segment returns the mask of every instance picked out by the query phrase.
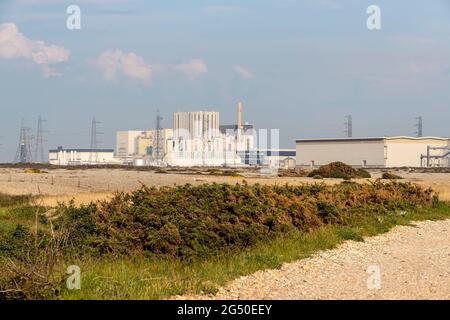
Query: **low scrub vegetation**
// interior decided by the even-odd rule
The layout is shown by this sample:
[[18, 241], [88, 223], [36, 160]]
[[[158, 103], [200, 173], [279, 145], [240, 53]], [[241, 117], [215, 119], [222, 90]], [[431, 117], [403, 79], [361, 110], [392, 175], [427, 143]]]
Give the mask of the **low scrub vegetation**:
[[324, 178], [339, 178], [343, 179], [348, 180], [352, 178], [370, 178], [371, 176], [369, 172], [363, 169], [356, 169], [342, 162], [334, 162], [329, 164], [322, 166], [310, 172], [308, 176], [311, 177], [320, 176]]
[[[410, 183], [386, 182], [377, 181], [367, 184], [347, 183], [331, 186], [320, 184], [297, 186], [279, 186], [213, 184], [157, 188], [143, 187], [131, 193], [118, 193], [110, 200], [77, 207], [73, 203], [50, 210], [43, 208], [25, 207], [21, 217], [12, 211], [0, 216], [0, 224], [15, 218], [18, 223], [0, 231], [0, 298], [14, 299], [71, 298], [159, 298], [190, 292], [214, 292], [215, 288], [234, 277], [269, 267], [279, 267], [282, 262], [300, 258], [316, 250], [329, 248], [346, 239], [361, 241], [363, 236], [385, 231], [401, 219], [406, 221], [410, 218], [405, 212], [414, 213], [420, 217], [436, 210], [448, 212], [448, 207], [439, 202], [436, 194], [431, 190]], [[83, 291], [70, 292], [64, 288], [64, 267], [75, 263], [84, 269]]]
[[382, 175], [382, 179], [389, 180], [395, 180], [404, 179], [400, 176], [392, 173], [387, 172], [384, 172]]
[[37, 168], [28, 168], [24, 170], [24, 173], [33, 174], [44, 174], [48, 173], [47, 171]]
[[420, 206], [431, 206], [435, 200], [433, 192], [412, 184], [404, 184], [376, 182], [372, 184], [354, 184], [334, 186], [317, 185], [303, 186], [273, 186], [238, 184], [234, 185], [216, 184], [197, 186], [186, 185], [173, 188], [152, 188], [144, 187], [132, 193], [118, 193], [112, 200], [80, 208], [72, 206], [60, 208], [62, 219], [55, 222], [55, 230], [62, 228], [74, 229], [70, 239], [102, 254], [109, 253], [120, 254], [152, 254], [183, 258], [204, 257], [210, 256], [226, 249], [234, 250], [251, 246], [258, 242], [295, 229], [306, 231], [314, 229], [324, 224], [343, 223], [349, 218], [358, 215], [380, 214]]
[[280, 169], [278, 175], [280, 177], [307, 177], [308, 175], [309, 174], [305, 171], [300, 169]]

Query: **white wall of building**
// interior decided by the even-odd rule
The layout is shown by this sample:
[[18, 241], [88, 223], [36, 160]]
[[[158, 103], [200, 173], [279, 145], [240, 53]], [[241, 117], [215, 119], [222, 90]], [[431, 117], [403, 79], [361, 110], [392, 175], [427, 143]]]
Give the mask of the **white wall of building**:
[[[140, 140], [150, 137], [153, 143], [153, 150], [157, 149], [156, 148], [156, 130], [149, 130], [145, 131], [139, 130], [130, 130], [126, 131], [120, 131], [116, 132], [116, 147], [115, 152], [117, 157], [124, 160], [131, 160], [135, 158], [141, 158], [147, 155], [143, 152], [139, 152], [139, 146]], [[163, 149], [163, 154], [167, 153], [166, 145], [167, 147], [167, 140], [173, 138], [173, 129], [169, 128], [161, 129], [161, 137]]]
[[88, 149], [63, 149], [59, 148], [59, 149], [49, 151], [49, 163], [53, 165], [58, 165], [62, 166], [71, 165], [101, 164], [113, 164], [117, 163], [114, 157], [114, 150], [105, 150], [99, 149], [92, 152]]
[[[297, 140], [296, 145], [296, 166], [320, 166], [336, 161], [340, 161], [353, 166], [372, 167], [418, 167], [425, 166], [425, 160], [421, 161], [421, 155], [427, 155], [427, 146], [436, 147], [444, 147], [449, 145], [449, 138], [427, 137], [420, 138], [400, 136], [398, 137], [368, 138], [323, 139], [311, 139]], [[434, 166], [439, 165], [448, 165], [448, 159], [438, 159], [430, 161], [430, 165]], [[444, 151], [437, 151], [432, 154], [443, 154]]]
[[400, 167], [404, 166], [413, 167], [419, 167], [427, 165], [421, 162], [421, 155], [427, 155], [427, 146], [438, 147], [443, 147], [448, 145], [448, 139], [442, 138], [411, 138], [405, 137], [403, 138], [386, 138], [386, 167]]
[[[203, 166], [242, 165], [243, 161], [238, 153], [242, 151], [251, 150], [256, 147], [253, 126], [246, 124], [239, 129], [237, 125], [224, 126], [227, 130], [220, 126], [219, 112], [211, 111], [196, 111], [194, 112], [174, 112], [173, 117], [173, 129], [163, 129], [162, 135], [164, 150], [163, 163], [173, 166]], [[145, 148], [150, 139], [139, 138], [145, 136], [150, 137], [156, 143], [156, 135], [154, 131], [117, 131], [116, 148], [116, 155], [124, 162], [131, 162], [137, 159], [145, 158], [147, 164], [151, 163], [151, 159], [137, 150]]]
[[268, 167], [273, 168], [290, 169], [295, 168], [295, 149], [272, 149], [268, 150], [259, 150], [267, 153], [264, 160], [265, 163]]
[[353, 166], [368, 166], [381, 167], [385, 165], [384, 152], [384, 138], [373, 138], [371, 139], [312, 139], [298, 140], [296, 143], [296, 162], [297, 166], [319, 166], [327, 164], [331, 162], [340, 161]]
[[214, 111], [198, 111], [194, 112], [176, 112], [173, 116], [173, 139], [167, 140], [167, 154], [164, 160], [167, 164], [174, 166], [210, 166], [237, 165], [241, 164], [241, 158], [237, 155], [238, 151], [253, 148], [253, 135], [246, 134], [242, 129], [237, 130], [237, 127], [229, 132], [221, 132], [220, 129], [219, 113]]
[[209, 139], [215, 137], [219, 136], [219, 112], [211, 111], [198, 111], [194, 112], [175, 112], [173, 115], [173, 133], [175, 139], [196, 139], [206, 137]]
[[116, 132], [116, 150], [115, 150], [117, 157], [127, 157], [131, 156], [136, 155], [137, 149], [137, 138], [144, 133], [143, 131], [133, 130], [127, 131], [120, 131]]
[[218, 137], [207, 140], [203, 139], [181, 139], [177, 140], [173, 139], [168, 140], [168, 152], [163, 161], [172, 166], [211, 166], [234, 165], [239, 165], [241, 162], [241, 158], [237, 155], [234, 147], [231, 148], [231, 151], [226, 150], [225, 137]]

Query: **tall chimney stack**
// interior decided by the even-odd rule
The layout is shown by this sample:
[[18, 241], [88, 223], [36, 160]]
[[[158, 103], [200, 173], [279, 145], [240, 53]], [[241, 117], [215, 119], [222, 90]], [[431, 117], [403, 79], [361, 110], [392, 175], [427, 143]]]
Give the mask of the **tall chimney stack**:
[[242, 102], [238, 102], [237, 110], [238, 116], [238, 124], [237, 122], [238, 129], [243, 129], [242, 116]]

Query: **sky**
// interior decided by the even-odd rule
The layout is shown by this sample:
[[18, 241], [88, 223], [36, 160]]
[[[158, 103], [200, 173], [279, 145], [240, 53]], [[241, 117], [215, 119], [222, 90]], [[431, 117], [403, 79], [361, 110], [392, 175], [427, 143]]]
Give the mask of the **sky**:
[[[35, 132], [38, 117], [45, 119], [45, 149], [60, 146], [85, 148], [90, 146], [91, 121], [94, 116], [99, 121], [100, 147], [113, 148], [115, 144], [115, 131], [154, 128], [157, 108], [162, 112], [164, 127], [172, 127], [172, 113], [176, 111], [219, 110], [221, 124], [236, 123], [236, 102], [243, 101], [244, 120], [261, 129], [280, 129], [280, 147], [295, 148], [295, 138], [345, 137], [345, 116], [351, 114], [353, 118], [353, 135], [360, 137], [392, 135], [414, 135], [416, 117], [423, 116], [425, 135], [450, 136], [450, 53], [450, 1], [444, 0], [340, 0], [255, 0], [205, 1], [99, 0], [0, 0], [0, 162], [11, 162], [17, 150], [21, 120]], [[368, 5], [378, 5], [381, 11], [381, 30], [369, 30], [366, 25]], [[66, 11], [71, 4], [81, 8], [81, 30], [69, 30], [65, 24], [69, 16]]]

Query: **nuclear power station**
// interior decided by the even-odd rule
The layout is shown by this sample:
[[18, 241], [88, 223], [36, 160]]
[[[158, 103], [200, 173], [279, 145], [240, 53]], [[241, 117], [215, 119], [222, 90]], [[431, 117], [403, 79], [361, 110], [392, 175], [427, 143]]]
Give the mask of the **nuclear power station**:
[[[290, 167], [295, 167], [295, 149], [282, 150], [278, 149], [278, 141], [273, 141], [274, 149], [264, 140], [265, 136], [259, 134], [252, 124], [243, 122], [243, 104], [239, 102], [236, 109], [237, 113], [236, 124], [221, 124], [219, 111], [202, 111], [174, 112], [173, 117], [173, 123], [172, 128], [168, 128], [152, 130], [143, 130], [119, 131], [116, 135], [116, 151], [117, 161], [125, 164], [144, 165], [191, 166], [237, 166], [260, 165]], [[161, 149], [162, 155], [158, 161], [157, 151], [157, 142], [156, 135], [159, 130], [162, 143]]]
[[[167, 127], [159, 109], [156, 113], [154, 128], [149, 129], [116, 131], [116, 149], [102, 149], [98, 147], [100, 133], [97, 129], [98, 120], [92, 119], [91, 132], [91, 148], [65, 148], [61, 146], [49, 151], [49, 163], [57, 165], [78, 165], [109, 164], [143, 166], [169, 166], [190, 167], [195, 166], [218, 167], [259, 166], [280, 168], [317, 167], [331, 162], [340, 161], [356, 167], [375, 168], [404, 167], [450, 167], [450, 138], [423, 136], [423, 117], [416, 118], [416, 136], [354, 137], [352, 114], [345, 116], [345, 137], [337, 138], [296, 139], [296, 149], [279, 149], [279, 130], [256, 129], [254, 125], [244, 120], [244, 105], [239, 101], [234, 108], [229, 108], [235, 112], [235, 123], [227, 124], [222, 123], [219, 111], [210, 110], [174, 112], [172, 116], [172, 127]], [[43, 137], [43, 120], [39, 118], [36, 139], [31, 135], [31, 129], [22, 124], [15, 162], [24, 162], [42, 161]]]

